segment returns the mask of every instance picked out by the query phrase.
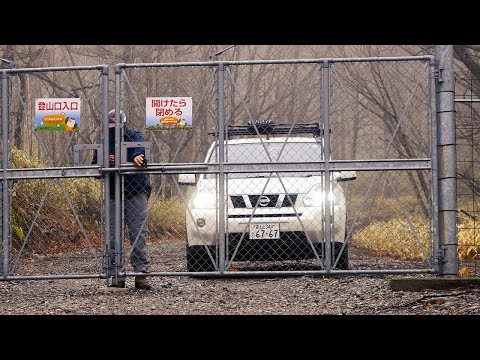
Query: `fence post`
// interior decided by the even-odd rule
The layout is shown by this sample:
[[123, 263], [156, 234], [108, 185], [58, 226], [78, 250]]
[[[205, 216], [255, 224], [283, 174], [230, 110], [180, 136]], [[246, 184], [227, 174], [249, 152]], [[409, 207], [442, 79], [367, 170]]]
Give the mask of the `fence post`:
[[331, 270], [332, 264], [332, 255], [334, 252], [332, 248], [331, 229], [332, 220], [331, 205], [328, 194], [332, 191], [331, 184], [331, 175], [329, 162], [330, 158], [330, 115], [330, 64], [328, 60], [322, 62], [322, 96], [323, 101], [322, 106], [323, 123], [324, 159], [325, 166], [323, 190], [325, 195], [323, 227], [325, 243], [323, 258], [325, 259], [325, 269], [328, 274]]
[[225, 192], [225, 187], [224, 158], [225, 124], [224, 101], [224, 75], [225, 65], [219, 62], [217, 72], [218, 79], [217, 88], [218, 119], [219, 149], [219, 175], [218, 194], [219, 192], [218, 201], [218, 224], [219, 230], [218, 234], [219, 238], [219, 246], [218, 250], [219, 254], [218, 258], [219, 260], [219, 271], [222, 275], [225, 271], [225, 262], [226, 252], [225, 245], [226, 241], [225, 236], [225, 200], [224, 196]]
[[[119, 171], [115, 171], [115, 173], [109, 176], [115, 176], [114, 183], [115, 188], [114, 193], [115, 203], [114, 207], [115, 227], [115, 273], [114, 277], [118, 278], [120, 271], [123, 278], [125, 271], [124, 263], [125, 257], [123, 240], [124, 242], [124, 228], [123, 209], [122, 176]], [[115, 67], [115, 113], [120, 115], [120, 111], [122, 108], [122, 76], [124, 64], [117, 64]], [[119, 170], [122, 159], [120, 154], [121, 142], [123, 142], [123, 128], [120, 127], [120, 121], [117, 121], [115, 125], [115, 147], [114, 151], [115, 157], [115, 162], [114, 167]], [[117, 115], [117, 120], [122, 118]], [[108, 133], [105, 137], [109, 137]]]
[[[113, 175], [109, 172], [105, 172], [103, 179], [103, 187], [104, 191], [102, 200], [103, 208], [101, 210], [104, 220], [103, 226], [104, 225], [103, 233], [105, 237], [104, 239], [104, 258], [103, 271], [108, 279], [109, 277], [113, 275], [111, 265], [113, 261], [111, 258], [112, 255], [110, 239], [110, 223], [111, 219], [110, 206], [110, 177]], [[109, 167], [109, 138], [108, 115], [109, 108], [108, 99], [108, 82], [109, 70], [108, 66], [104, 66], [101, 73], [102, 103], [101, 132], [101, 137], [100, 142], [103, 143], [103, 167]]]
[[457, 224], [456, 161], [456, 132], [454, 100], [454, 80], [453, 57], [453, 45], [435, 45], [435, 56], [438, 72], [436, 92], [437, 103], [438, 155], [438, 159], [439, 219], [439, 235], [440, 253], [436, 255], [439, 257], [439, 270], [441, 275], [458, 275], [458, 263], [457, 252], [458, 248], [457, 233]]
[[3, 178], [1, 192], [2, 192], [1, 209], [1, 216], [2, 228], [1, 226], [2, 236], [3, 262], [1, 267], [3, 280], [7, 278], [9, 271], [9, 219], [10, 209], [9, 205], [8, 182], [6, 177], [8, 166], [9, 142], [8, 143], [9, 110], [9, 75], [7, 71], [2, 71], [1, 82], [2, 82], [1, 91], [2, 110], [1, 113], [1, 147]]

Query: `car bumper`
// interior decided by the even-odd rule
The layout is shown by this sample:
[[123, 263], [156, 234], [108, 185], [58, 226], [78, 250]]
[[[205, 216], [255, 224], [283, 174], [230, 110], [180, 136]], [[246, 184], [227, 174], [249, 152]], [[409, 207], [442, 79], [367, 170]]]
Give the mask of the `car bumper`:
[[[225, 238], [230, 240], [231, 246], [233, 240], [238, 241], [244, 244], [251, 243], [259, 243], [258, 239], [250, 239], [250, 224], [279, 224], [280, 234], [280, 239], [265, 239], [270, 243], [281, 243], [296, 242], [317, 244], [324, 242], [324, 234], [323, 213], [320, 208], [313, 208], [299, 207], [295, 213], [293, 209], [277, 211], [274, 215], [265, 211], [259, 211], [254, 213], [237, 211], [228, 213], [225, 234]], [[216, 245], [218, 241], [218, 227], [215, 209], [194, 209], [186, 213], [187, 241], [188, 246], [199, 245]], [[331, 231], [332, 241], [343, 242], [345, 237], [345, 226], [346, 220], [345, 213], [334, 210], [332, 216]]]

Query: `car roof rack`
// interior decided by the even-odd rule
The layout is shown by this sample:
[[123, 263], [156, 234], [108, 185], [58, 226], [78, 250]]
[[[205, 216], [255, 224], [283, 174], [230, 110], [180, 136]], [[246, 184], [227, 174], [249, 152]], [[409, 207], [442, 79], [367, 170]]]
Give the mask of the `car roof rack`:
[[[284, 134], [304, 134], [309, 133], [313, 135], [313, 137], [320, 137], [324, 130], [320, 128], [319, 123], [302, 123], [293, 125], [291, 124], [276, 124], [272, 122], [255, 122], [255, 127], [250, 121], [248, 125], [228, 125], [225, 130], [225, 134], [226, 138], [230, 138], [233, 136], [237, 136], [268, 135], [266, 136]], [[219, 130], [207, 133], [210, 135], [218, 136]]]

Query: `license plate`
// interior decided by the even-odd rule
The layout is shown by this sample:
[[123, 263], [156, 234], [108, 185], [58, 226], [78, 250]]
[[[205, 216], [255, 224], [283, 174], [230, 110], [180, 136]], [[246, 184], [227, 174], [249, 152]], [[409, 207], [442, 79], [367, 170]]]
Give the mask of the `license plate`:
[[250, 239], [279, 239], [280, 236], [279, 225], [278, 223], [263, 223], [259, 224], [251, 224], [250, 227]]

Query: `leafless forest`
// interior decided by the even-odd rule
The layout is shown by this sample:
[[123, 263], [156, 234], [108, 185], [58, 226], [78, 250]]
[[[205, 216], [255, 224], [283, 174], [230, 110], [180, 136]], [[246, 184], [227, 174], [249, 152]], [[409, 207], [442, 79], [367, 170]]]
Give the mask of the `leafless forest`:
[[[434, 55], [434, 45], [419, 46], [397, 45], [265, 45], [77, 45], [0, 45], [0, 68], [27, 68], [102, 65], [109, 65], [110, 91], [114, 93], [114, 65], [120, 63], [159, 63], [192, 62], [215, 60], [233, 61], [242, 60], [296, 59], [395, 56], [416, 55]], [[391, 129], [399, 115], [398, 106], [387, 98], [378, 85], [383, 83], [387, 89], [390, 85], [383, 82], [394, 82], [373, 65], [359, 70], [346, 69], [353, 100], [357, 102], [357, 110], [362, 108], [369, 109], [382, 118], [385, 128]], [[456, 97], [480, 97], [480, 92], [480, 45], [455, 45]], [[245, 85], [255, 98], [258, 118], [271, 115], [277, 106], [273, 99], [282, 97], [282, 88], [274, 86], [276, 82], [272, 81], [269, 88], [260, 90], [256, 81], [265, 75], [260, 71], [247, 77]], [[459, 105], [458, 126], [459, 130], [457, 136], [460, 140], [471, 135], [470, 129], [479, 121], [478, 107]], [[16, 109], [13, 145], [20, 149], [24, 149], [29, 146], [22, 125], [26, 110], [20, 106]], [[467, 189], [477, 195], [480, 191], [480, 182], [472, 175], [472, 166], [460, 165], [458, 175]], [[19, 98], [27, 98], [30, 91], [24, 76], [19, 75]], [[401, 154], [412, 154], [419, 150], [411, 148], [414, 144], [408, 145], [406, 141], [400, 141], [397, 150]], [[55, 73], [39, 74], [45, 82], [61, 85]], [[201, 140], [190, 154], [201, 154], [198, 158], [184, 159], [191, 161], [200, 161], [204, 151]], [[420, 193], [426, 191], [426, 181], [421, 176], [417, 179], [409, 179], [417, 183]], [[479, 143], [475, 142], [466, 151], [478, 155], [480, 151]], [[369, 78], [379, 90], [372, 91], [372, 86], [366, 79], [365, 73], [369, 73]], [[86, 142], [93, 142], [94, 132], [86, 133]], [[171, 138], [169, 148], [173, 149], [179, 139]], [[79, 80], [79, 92], [84, 91], [85, 85]], [[172, 150], [163, 161], [170, 161], [174, 150]], [[350, 155], [355, 155], [356, 147], [352, 145]], [[205, 79], [199, 78], [198, 83], [203, 87]], [[353, 141], [357, 139], [354, 131], [352, 131]], [[355, 124], [358, 119], [348, 119]], [[343, 147], [340, 152], [347, 156]], [[292, 82], [287, 79], [290, 87]], [[423, 205], [425, 213], [427, 207]]]

